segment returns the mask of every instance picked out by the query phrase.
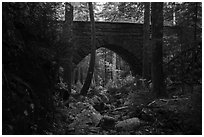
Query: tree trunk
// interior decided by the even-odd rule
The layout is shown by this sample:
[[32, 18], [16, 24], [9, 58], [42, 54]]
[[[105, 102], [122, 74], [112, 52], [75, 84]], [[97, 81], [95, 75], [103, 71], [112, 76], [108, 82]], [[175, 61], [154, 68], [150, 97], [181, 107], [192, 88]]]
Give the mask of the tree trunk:
[[93, 6], [91, 2], [87, 3], [89, 4], [89, 10], [91, 25], [91, 56], [89, 65], [89, 69], [88, 70], [86, 79], [84, 84], [81, 90], [81, 95], [84, 95], [84, 97], [87, 93], [90, 86], [93, 75], [95, 62], [95, 54], [96, 46], [95, 48], [96, 41], [95, 43], [96, 38], [94, 37], [96, 37], [95, 32], [95, 23], [94, 19]]
[[152, 43], [152, 85], [153, 83], [152, 91], [156, 96], [157, 97], [162, 97], [166, 96], [165, 88], [164, 84], [163, 67], [163, 54], [162, 50], [163, 40], [163, 3], [161, 2], [153, 2], [152, 5]]
[[104, 49], [104, 88], [107, 82], [107, 73], [106, 64], [107, 58], [106, 60], [107, 54], [106, 49]]
[[64, 51], [65, 53], [62, 59], [61, 58], [63, 69], [64, 67], [64, 74], [63, 78], [64, 80], [67, 84], [68, 91], [65, 91], [63, 96], [63, 100], [65, 101], [69, 99], [69, 94], [70, 96], [71, 90], [72, 74], [72, 47], [72, 34], [73, 18], [73, 6], [70, 5], [72, 4], [66, 3], [65, 4], [65, 22], [63, 28], [63, 36], [62, 40], [64, 45], [65, 43], [66, 47], [66, 51]]
[[113, 51], [109, 51], [110, 56], [109, 61], [109, 65], [110, 63], [109, 68], [110, 68], [108, 72], [110, 73], [110, 75], [108, 79], [109, 82], [110, 80], [113, 81], [113, 76], [111, 63], [113, 66], [113, 61], [112, 63], [113, 59], [112, 61], [113, 55]]
[[113, 67], [112, 65], [112, 77], [114, 85], [115, 87], [116, 85], [115, 86], [117, 78], [116, 68], [116, 64], [117, 58], [116, 53], [113, 52], [112, 63]]
[[150, 43], [150, 35], [149, 37], [150, 31], [150, 16], [149, 18], [150, 14], [150, 4], [149, 2], [145, 2], [144, 4], [145, 8], [144, 15], [144, 19], [143, 34], [143, 45], [144, 43], [143, 48], [143, 78], [148, 79], [149, 79], [150, 76], [149, 71], [149, 59]]

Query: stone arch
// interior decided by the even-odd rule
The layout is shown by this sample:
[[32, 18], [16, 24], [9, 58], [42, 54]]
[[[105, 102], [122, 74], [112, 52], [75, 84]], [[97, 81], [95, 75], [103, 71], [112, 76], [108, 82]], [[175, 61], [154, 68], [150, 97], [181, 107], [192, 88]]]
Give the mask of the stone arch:
[[[96, 50], [102, 47], [106, 48], [114, 52], [120, 56], [123, 60], [127, 62], [129, 66], [131, 71], [132, 71], [133, 75], [137, 75], [137, 74], [141, 75], [142, 71], [142, 62], [132, 53], [120, 46], [118, 46], [113, 44], [109, 44], [105, 43], [107, 44], [97, 44]], [[73, 63], [76, 65], [85, 58], [89, 53], [90, 55], [90, 46], [88, 46], [84, 44], [82, 44], [79, 48], [75, 50], [74, 54]]]
[[[96, 29], [96, 35], [97, 43], [96, 45], [97, 49], [101, 47], [102, 47], [106, 48], [116, 53], [120, 56], [129, 64], [130, 68], [133, 73], [133, 75], [140, 74], [142, 73], [142, 56], [143, 34], [143, 25], [141, 24], [129, 23], [121, 23], [101, 22], [97, 22], [95, 23]], [[73, 60], [74, 64], [78, 64], [82, 59], [90, 53], [91, 34], [90, 27], [90, 22], [74, 22], [73, 29], [74, 39], [75, 37], [74, 44], [74, 48], [75, 48]]]
[[[95, 22], [96, 31], [97, 45], [97, 49], [101, 47], [104, 47], [108, 49], [113, 51], [119, 55], [129, 64], [130, 68], [133, 73], [133, 75], [139, 74], [140, 76], [142, 73], [142, 64], [143, 40], [144, 42], [143, 35], [143, 24], [131, 23], [124, 23], [102, 22]], [[90, 22], [76, 21], [74, 21], [73, 24], [74, 49], [73, 58], [73, 62], [74, 64], [78, 64], [82, 59], [90, 53], [90, 49], [91, 37]], [[173, 27], [164, 27], [164, 34], [165, 38], [172, 38], [169, 36], [176, 34], [177, 29], [179, 28]]]
[[108, 49], [114, 52], [120, 56], [123, 60], [127, 62], [130, 67], [130, 69], [133, 73], [133, 75], [140, 74], [141, 76], [142, 70], [142, 62], [132, 53], [121, 47], [110, 44], [108, 44], [100, 46]]

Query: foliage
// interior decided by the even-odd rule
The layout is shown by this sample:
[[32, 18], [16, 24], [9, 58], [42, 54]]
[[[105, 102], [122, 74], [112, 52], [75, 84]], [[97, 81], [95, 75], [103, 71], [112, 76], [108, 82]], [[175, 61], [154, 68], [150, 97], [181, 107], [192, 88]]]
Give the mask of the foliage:
[[89, 19], [89, 15], [88, 4], [85, 2], [80, 2], [79, 5], [78, 4], [75, 8], [76, 10], [74, 12], [74, 20], [79, 21], [88, 21]]
[[[95, 86], [102, 86], [107, 88], [116, 87], [118, 88], [123, 86], [124, 85], [125, 85], [133, 79], [133, 77], [129, 71], [130, 69], [128, 65], [121, 57], [117, 55], [116, 70], [115, 70], [117, 73], [117, 79], [114, 81], [112, 78], [112, 73], [113, 67], [112, 58], [113, 52], [107, 49], [103, 48], [100, 48], [96, 50], [96, 56], [94, 76], [96, 84]], [[81, 75], [85, 76], [87, 72], [90, 58], [90, 55], [88, 55], [76, 66], [76, 70], [80, 68], [83, 69], [83, 74]], [[77, 75], [76, 77], [78, 77], [78, 73]], [[79, 78], [75, 78], [77, 79]], [[94, 86], [93, 84], [92, 86]]]
[[[3, 112], [3, 134], [45, 134], [52, 124], [50, 123], [53, 116], [54, 107], [53, 104], [52, 94], [56, 80], [56, 63], [54, 60], [54, 54], [51, 48], [56, 40], [55, 30], [52, 24], [53, 19], [51, 16], [54, 11], [52, 7], [55, 3], [3, 3], [3, 74]], [[50, 29], [46, 29], [48, 25]]]
[[142, 19], [143, 9], [143, 5], [141, 3], [129, 2], [106, 2], [103, 6], [102, 11], [97, 14], [101, 19], [102, 17], [105, 21], [118, 22], [132, 22], [141, 23], [143, 18]]
[[[201, 3], [165, 3], [164, 9], [164, 16], [165, 20], [172, 22], [172, 13], [174, 10], [176, 17], [175, 15], [176, 21], [177, 29], [179, 30], [176, 36], [171, 34], [169, 35], [164, 36], [164, 54], [165, 70], [164, 68], [167, 77], [168, 75], [174, 83], [181, 86], [187, 85], [185, 87], [190, 85], [192, 88], [192, 86], [200, 83], [201, 75], [202, 72], [201, 67], [201, 33], [200, 29], [201, 20], [200, 20], [202, 15], [201, 12]], [[197, 18], [196, 20], [196, 16], [197, 14]]]
[[[171, 81], [166, 84], [170, 99], [158, 99], [154, 100], [148, 85], [143, 85], [144, 80], [137, 77], [132, 76], [128, 65], [117, 55], [115, 65], [113, 59], [113, 52], [105, 48], [101, 48], [96, 51], [96, 63], [95, 67], [94, 78], [87, 97], [82, 97], [78, 95], [83, 83], [84, 77], [87, 72], [90, 58], [86, 58], [79, 64], [75, 67], [80, 71], [72, 86], [71, 97], [67, 104], [62, 101], [62, 95], [67, 89], [67, 84], [62, 80], [64, 67], [60, 66], [60, 60], [65, 57], [71, 50], [62, 42], [62, 24], [65, 19], [64, 15], [65, 3], [31, 2], [27, 2], [21, 3], [11, 2], [9, 3], [2, 3], [2, 107], [2, 133], [5, 134], [110, 134], [201, 134], [202, 120], [202, 76], [202, 34], [201, 36], [202, 3], [186, 2], [164, 3], [164, 25], [169, 27], [171, 31], [167, 33], [163, 38], [164, 47], [163, 64], [166, 80]], [[106, 2], [104, 3], [94, 3], [95, 17], [96, 21], [122, 22], [143, 23], [143, 3], [129, 2]], [[120, 121], [126, 120], [136, 117], [145, 124], [129, 132], [123, 131], [118, 131], [113, 127]], [[80, 3], [74, 4], [74, 20], [83, 21], [89, 20], [87, 3]], [[114, 120], [113, 126], [111, 128], [99, 119]], [[113, 78], [113, 69], [117, 72], [116, 79]], [[175, 11], [175, 25], [173, 15]], [[183, 93], [179, 90], [183, 87]]]

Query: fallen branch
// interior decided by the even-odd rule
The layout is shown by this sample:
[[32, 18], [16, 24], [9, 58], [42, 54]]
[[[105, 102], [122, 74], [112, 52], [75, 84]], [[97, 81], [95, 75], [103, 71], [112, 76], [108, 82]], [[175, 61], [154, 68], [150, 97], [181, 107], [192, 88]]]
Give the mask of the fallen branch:
[[114, 111], [123, 110], [129, 108], [129, 106], [122, 106], [124, 107], [115, 108]]

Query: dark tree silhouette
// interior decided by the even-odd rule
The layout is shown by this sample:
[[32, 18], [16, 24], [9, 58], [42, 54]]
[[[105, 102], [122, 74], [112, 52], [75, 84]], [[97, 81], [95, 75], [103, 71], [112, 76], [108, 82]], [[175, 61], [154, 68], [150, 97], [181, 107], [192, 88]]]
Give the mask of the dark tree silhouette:
[[65, 23], [63, 27], [64, 34], [62, 39], [63, 43], [66, 47], [65, 53], [61, 60], [62, 65], [64, 69], [64, 76], [63, 78], [67, 85], [68, 90], [64, 92], [63, 99], [65, 101], [69, 99], [69, 97], [71, 90], [72, 73], [72, 41], [72, 33], [73, 17], [73, 6], [71, 4], [67, 3], [65, 5]]
[[143, 42], [143, 78], [144, 78], [148, 79], [150, 74], [149, 73], [149, 56], [150, 46], [149, 42], [150, 36], [149, 37], [150, 31], [150, 4], [149, 2], [145, 2], [144, 5], [145, 9], [144, 14], [144, 18], [143, 37], [144, 41]]
[[152, 83], [153, 85], [152, 90], [154, 94], [158, 97], [165, 96], [164, 80], [163, 71], [163, 59], [162, 61], [163, 54], [162, 50], [163, 40], [163, 3], [157, 2], [153, 2], [151, 6], [152, 16]]
[[86, 79], [84, 84], [81, 90], [81, 94], [84, 95], [86, 95], [90, 86], [93, 75], [95, 63], [95, 52], [96, 48], [95, 46], [96, 42], [94, 41], [96, 40], [95, 36], [96, 38], [95, 33], [95, 23], [94, 19], [93, 6], [91, 2], [87, 3], [89, 4], [89, 10], [91, 25], [91, 56], [89, 65], [89, 69], [88, 70]]

